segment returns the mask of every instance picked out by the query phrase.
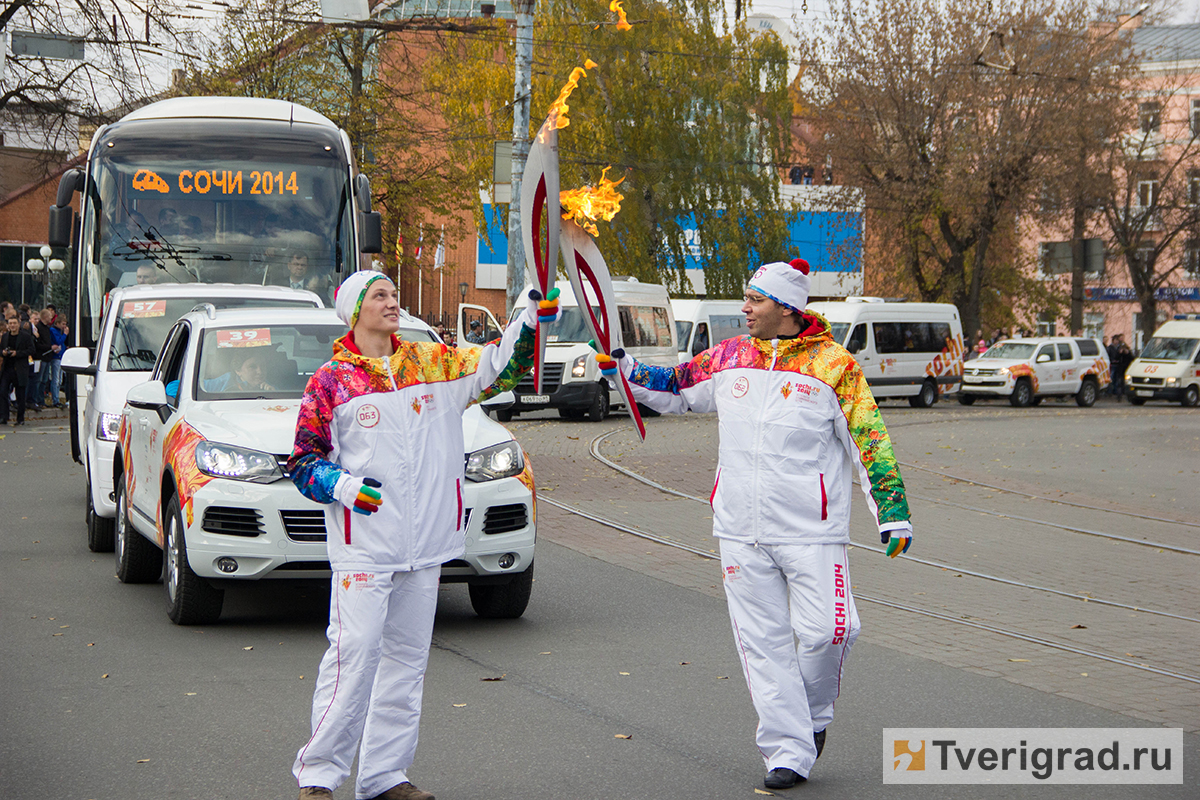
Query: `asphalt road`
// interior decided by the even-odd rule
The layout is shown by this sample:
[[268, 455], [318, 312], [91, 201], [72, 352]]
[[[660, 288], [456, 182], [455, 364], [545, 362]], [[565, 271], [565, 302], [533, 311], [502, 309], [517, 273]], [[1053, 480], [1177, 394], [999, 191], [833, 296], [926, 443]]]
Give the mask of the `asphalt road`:
[[[328, 590], [317, 584], [260, 583], [229, 592], [220, 625], [183, 629], [167, 621], [161, 585], [123, 586], [113, 576], [112, 556], [89, 553], [85, 541], [81, 469], [70, 462], [68, 437], [56, 426], [30, 426], [0, 439], [0, 529], [0, 608], [4, 609], [0, 693], [0, 793], [16, 800], [295, 797], [290, 761], [305, 739], [313, 679], [323, 647]], [[496, 623], [474, 618], [463, 586], [443, 587], [426, 687], [421, 744], [411, 776], [441, 798], [750, 798], [761, 785], [762, 765], [752, 741], [755, 719], [735, 655], [722, 600], [560, 544], [589, 523], [546, 514], [542, 525], [559, 525], [539, 542], [537, 579], [529, 612], [520, 620]], [[780, 796], [877, 798], [882, 797], [1197, 797], [1199, 741], [1192, 733], [1185, 737], [1185, 785], [1169, 787], [884, 787], [881, 783], [881, 730], [886, 727], [1140, 727], [1148, 722], [860, 640], [850, 659], [827, 748], [809, 784]], [[588, 439], [586, 422], [561, 426], [562, 435]], [[541, 469], [538, 480], [555, 483], [553, 469]], [[350, 782], [335, 797], [354, 796]]]

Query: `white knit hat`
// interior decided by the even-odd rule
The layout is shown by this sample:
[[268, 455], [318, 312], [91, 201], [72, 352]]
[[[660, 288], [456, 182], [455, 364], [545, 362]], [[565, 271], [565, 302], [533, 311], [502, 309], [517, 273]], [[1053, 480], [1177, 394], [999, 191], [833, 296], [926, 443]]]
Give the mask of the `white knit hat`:
[[353, 273], [342, 282], [335, 294], [335, 310], [340, 319], [349, 327], [353, 328], [358, 318], [362, 302], [370, 285], [378, 280], [392, 281], [385, 274], [371, 270], [361, 270]]
[[749, 288], [764, 295], [778, 303], [799, 312], [807, 305], [810, 291], [809, 263], [805, 259], [797, 258], [790, 262], [773, 262], [761, 266], [750, 279]]

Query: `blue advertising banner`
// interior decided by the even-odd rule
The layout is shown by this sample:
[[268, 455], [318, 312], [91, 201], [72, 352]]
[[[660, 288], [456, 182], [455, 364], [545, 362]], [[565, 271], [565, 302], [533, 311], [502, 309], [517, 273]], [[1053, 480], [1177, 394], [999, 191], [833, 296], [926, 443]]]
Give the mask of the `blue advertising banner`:
[[[1085, 289], [1085, 299], [1094, 301], [1137, 302], [1137, 296], [1132, 287], [1094, 287]], [[1155, 291], [1155, 300], [1170, 301], [1179, 301], [1200, 300], [1200, 287], [1161, 287]]]

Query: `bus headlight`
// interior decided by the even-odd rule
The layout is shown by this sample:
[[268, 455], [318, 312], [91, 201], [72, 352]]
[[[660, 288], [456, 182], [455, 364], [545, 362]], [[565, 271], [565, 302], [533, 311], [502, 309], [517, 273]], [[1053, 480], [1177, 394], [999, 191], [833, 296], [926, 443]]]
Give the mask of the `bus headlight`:
[[466, 479], [475, 482], [484, 482], [509, 477], [520, 474], [524, 468], [523, 456], [520, 448], [514, 440], [469, 453], [466, 459]]
[[581, 378], [585, 376], [586, 366], [588, 356], [584, 354], [575, 359], [572, 366], [571, 373], [572, 377]]
[[283, 478], [282, 473], [274, 456], [263, 452], [213, 442], [203, 441], [196, 445], [195, 454], [197, 466], [204, 473], [210, 476], [261, 483], [270, 483]]
[[96, 437], [101, 440], [108, 441], [117, 441], [119, 436], [119, 431], [121, 419], [121, 415], [106, 412], [100, 413], [96, 433]]

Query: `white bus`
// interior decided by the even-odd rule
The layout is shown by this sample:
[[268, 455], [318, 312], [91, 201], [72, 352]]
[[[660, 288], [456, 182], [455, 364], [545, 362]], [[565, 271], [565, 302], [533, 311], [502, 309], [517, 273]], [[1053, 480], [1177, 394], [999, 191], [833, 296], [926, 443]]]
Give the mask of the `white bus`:
[[[146, 106], [95, 132], [84, 166], [70, 170], [61, 178], [55, 205], [50, 208], [49, 244], [56, 249], [71, 247], [73, 259], [71, 344], [95, 350], [107, 296], [113, 288], [141, 283], [219, 283], [300, 286], [331, 304], [333, 290], [348, 272], [358, 269], [364, 253], [381, 252], [380, 217], [370, 210], [370, 188], [366, 176], [358, 173], [348, 135], [326, 117], [291, 102], [251, 98], [206, 97], [169, 99]], [[80, 418], [89, 380], [81, 375], [71, 399], [72, 454], [80, 461]], [[79, 215], [70, 207], [76, 191], [81, 193]]]

